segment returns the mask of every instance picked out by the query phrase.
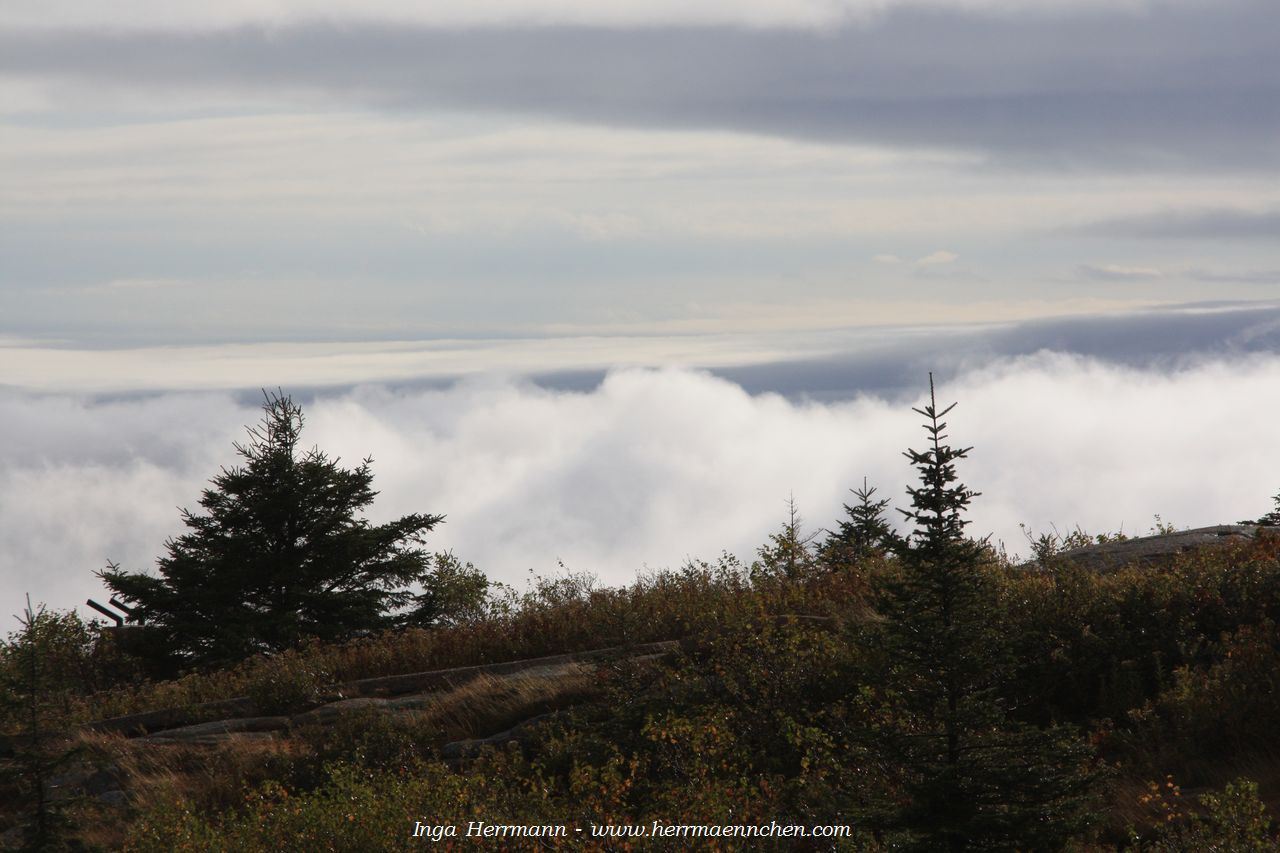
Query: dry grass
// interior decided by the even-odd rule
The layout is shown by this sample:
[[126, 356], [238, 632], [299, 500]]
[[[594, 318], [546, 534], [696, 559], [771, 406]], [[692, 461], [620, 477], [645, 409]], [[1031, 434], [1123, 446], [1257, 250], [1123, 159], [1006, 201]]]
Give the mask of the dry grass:
[[[525, 596], [495, 604], [487, 618], [448, 627], [399, 631], [339, 644], [312, 644], [288, 655], [290, 666], [328, 673], [335, 683], [595, 649], [603, 647], [684, 638], [767, 614], [800, 613], [849, 618], [865, 612], [866, 576], [855, 571], [830, 572], [797, 584], [754, 579], [730, 557], [715, 564], [693, 564], [680, 571], [645, 576], [627, 588], [596, 589], [590, 576], [574, 576], [541, 582]], [[175, 708], [247, 695], [256, 683], [273, 676], [280, 663], [272, 658], [253, 658], [229, 669], [104, 691], [78, 700], [74, 717], [87, 721], [164, 708]]]
[[574, 664], [553, 675], [528, 671], [501, 678], [483, 675], [463, 686], [431, 698], [430, 705], [420, 711], [426, 719], [439, 728], [444, 742], [469, 738], [483, 737], [508, 728], [535, 715], [568, 707], [590, 698], [596, 694], [597, 680], [595, 667], [584, 664]]
[[[118, 735], [84, 733], [79, 736], [79, 745], [95, 765], [115, 768], [131, 803], [152, 805], [159, 802], [197, 801], [211, 809], [230, 809], [240, 804], [245, 788], [272, 776], [299, 756], [299, 745], [287, 739], [273, 739], [233, 737], [216, 746], [131, 740]], [[113, 809], [115, 820], [99, 820], [84, 824], [81, 839], [112, 850], [123, 841], [124, 809]]]
[[[413, 750], [426, 757], [445, 742], [489, 736], [539, 714], [565, 708], [597, 695], [597, 678], [593, 665], [571, 664], [560, 667], [526, 671], [506, 676], [481, 675], [454, 689], [397, 700], [397, 705], [345, 715], [327, 723], [299, 725], [275, 738], [231, 736], [215, 745], [152, 741], [98, 733], [81, 733], [75, 742], [93, 766], [115, 767], [131, 803], [148, 805], [186, 803], [206, 813], [223, 813], [243, 805], [247, 792], [266, 780], [298, 776], [298, 768], [342, 757], [343, 750], [386, 748], [388, 741], [396, 748]], [[76, 808], [77, 837], [85, 843], [110, 850], [122, 845], [129, 809], [95, 804]]]

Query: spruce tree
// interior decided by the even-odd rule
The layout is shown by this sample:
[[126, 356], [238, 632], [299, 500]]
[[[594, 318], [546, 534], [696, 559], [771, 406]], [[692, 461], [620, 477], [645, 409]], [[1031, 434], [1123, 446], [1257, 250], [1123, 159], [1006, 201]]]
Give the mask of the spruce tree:
[[180, 664], [212, 665], [237, 660], [259, 652], [281, 650], [309, 637], [332, 641], [396, 624], [396, 611], [414, 601], [408, 585], [425, 577], [431, 558], [420, 546], [422, 535], [443, 520], [443, 516], [414, 514], [377, 526], [357, 514], [373, 501], [371, 458], [348, 470], [319, 450], [299, 451], [303, 411], [287, 395], [266, 393], [262, 424], [248, 428], [250, 441], [233, 445], [243, 464], [221, 470], [199, 500], [203, 513], [181, 510], [188, 532], [166, 543], [167, 555], [157, 561], [159, 576], [121, 571], [115, 563], [99, 573], [110, 590], [132, 606], [131, 620], [142, 623], [152, 635], [151, 647], [159, 654], [172, 654]]
[[782, 576], [789, 580], [797, 580], [809, 573], [814, 565], [814, 552], [813, 543], [817, 533], [803, 534], [803, 523], [793, 494], [787, 499], [788, 513], [787, 519], [778, 532], [769, 535], [769, 543], [757, 549], [759, 559], [755, 564], [758, 573]]
[[70, 726], [66, 709], [65, 673], [60, 671], [56, 651], [59, 638], [59, 618], [41, 605], [33, 609], [28, 595], [25, 611], [18, 618], [22, 630], [0, 646], [0, 734], [11, 746], [7, 757], [0, 751], [0, 800], [6, 798], [23, 810], [22, 849], [37, 851], [67, 850], [66, 840], [72, 828], [65, 812], [73, 800], [55, 787], [55, 778], [80, 752], [66, 743]]
[[858, 561], [873, 553], [894, 548], [898, 542], [897, 536], [884, 518], [884, 512], [891, 502], [887, 499], [872, 500], [877, 488], [869, 486], [864, 476], [862, 488], [849, 490], [858, 501], [855, 505], [843, 504], [847, 519], [839, 521], [839, 528], [830, 534], [821, 548], [829, 563], [844, 564]]
[[984, 564], [984, 545], [965, 536], [964, 512], [977, 494], [958, 481], [955, 464], [971, 450], [947, 445], [944, 418], [954, 405], [938, 411], [931, 374], [929, 405], [915, 411], [926, 418], [927, 450], [905, 452], [920, 476], [920, 486], [908, 488], [912, 509], [900, 510], [914, 525], [914, 532], [898, 547], [899, 573], [881, 582], [879, 605], [884, 618], [881, 636], [887, 671], [881, 744], [900, 773], [899, 783], [906, 803], [893, 822], [913, 839], [916, 847], [929, 850], [1060, 849], [1085, 826], [1092, 775], [1088, 769], [1089, 749], [1065, 729], [1042, 730], [1010, 721], [1004, 699], [1014, 664], [1010, 644], [1001, 624], [996, 580]]

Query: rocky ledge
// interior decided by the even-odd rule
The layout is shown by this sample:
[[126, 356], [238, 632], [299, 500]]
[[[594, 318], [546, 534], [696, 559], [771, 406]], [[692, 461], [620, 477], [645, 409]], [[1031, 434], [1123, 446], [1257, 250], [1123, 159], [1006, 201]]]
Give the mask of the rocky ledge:
[[1129, 539], [1068, 550], [1055, 555], [1054, 559], [1064, 561], [1096, 571], [1112, 571], [1130, 565], [1151, 566], [1165, 564], [1177, 555], [1208, 547], [1220, 547], [1252, 541], [1260, 535], [1280, 535], [1280, 528], [1237, 524], [1211, 526], [1188, 530]]

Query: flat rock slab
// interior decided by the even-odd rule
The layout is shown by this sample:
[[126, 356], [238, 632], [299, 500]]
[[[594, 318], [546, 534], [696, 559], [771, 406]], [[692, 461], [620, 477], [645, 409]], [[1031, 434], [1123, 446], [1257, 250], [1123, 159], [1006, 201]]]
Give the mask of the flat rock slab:
[[[680, 641], [661, 641], [629, 646], [623, 646], [535, 658], [352, 681], [337, 686], [337, 694], [367, 699], [402, 697], [408, 699], [406, 710], [428, 693], [454, 688], [482, 675], [503, 676], [531, 670], [562, 667], [581, 662], [670, 653], [683, 647]], [[221, 726], [233, 718], [268, 719], [249, 717], [258, 710], [247, 696], [182, 707], [149, 711], [96, 721], [85, 726], [86, 730], [121, 734], [130, 737], [189, 730], [201, 725]], [[12, 750], [12, 738], [0, 737], [0, 756]], [[215, 734], [224, 735], [234, 733], [224, 730]], [[211, 719], [218, 722], [204, 723]]]
[[537, 725], [560, 716], [561, 712], [553, 711], [537, 715], [523, 721], [510, 728], [483, 738], [466, 739], [445, 744], [440, 751], [442, 759], [449, 762], [456, 762], [477, 756], [486, 748], [499, 747], [512, 741], [521, 741], [529, 736]]
[[206, 720], [249, 715], [254, 712], [254, 705], [246, 696], [209, 702], [178, 708], [163, 709], [132, 714], [101, 720], [87, 725], [88, 730], [131, 736], [188, 725], [202, 718]]
[[418, 673], [373, 678], [347, 682], [338, 686], [341, 693], [365, 696], [391, 697], [457, 687], [480, 675], [503, 676], [545, 667], [563, 666], [576, 663], [652, 654], [662, 654], [680, 650], [680, 641], [660, 641], [629, 646], [619, 646], [602, 649], [505, 662], [484, 664]]
[[139, 739], [140, 741], [198, 743], [218, 742], [232, 735], [252, 735], [273, 734], [288, 727], [291, 718], [281, 716], [230, 719], [173, 728], [147, 735]]
[[[442, 695], [439, 690], [387, 699], [378, 697], [357, 697], [330, 702], [291, 716], [276, 716], [230, 719], [184, 726], [160, 731], [138, 738], [141, 742], [198, 744], [202, 745], [217, 744], [234, 739], [272, 739], [277, 732], [298, 725], [329, 725], [345, 716], [373, 712], [412, 713], [432, 705]], [[513, 678], [553, 680], [590, 671], [595, 667], [581, 660], [538, 665], [491, 677], [500, 682]], [[651, 653], [642, 658], [655, 658], [660, 656]]]
[[1113, 570], [1132, 565], [1149, 566], [1167, 563], [1176, 555], [1208, 547], [1218, 547], [1251, 541], [1262, 531], [1280, 532], [1278, 528], [1263, 528], [1253, 525], [1219, 525], [1083, 547], [1062, 552], [1055, 557], [1087, 568], [1102, 571]]
[[443, 694], [443, 691], [430, 691], [417, 694], [412, 694], [391, 699], [383, 700], [387, 709], [391, 711], [417, 711], [429, 708], [436, 703]]
[[385, 699], [370, 697], [359, 697], [328, 703], [296, 715], [292, 719], [293, 724], [329, 724], [340, 717], [372, 711], [379, 711], [387, 709], [389, 702]]

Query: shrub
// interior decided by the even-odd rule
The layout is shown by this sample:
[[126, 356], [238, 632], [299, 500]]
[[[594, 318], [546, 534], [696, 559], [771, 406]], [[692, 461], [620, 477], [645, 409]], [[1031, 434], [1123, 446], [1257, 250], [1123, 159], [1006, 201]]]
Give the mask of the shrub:
[[1221, 851], [1225, 853], [1264, 853], [1276, 850], [1280, 841], [1265, 807], [1259, 798], [1257, 784], [1243, 778], [1227, 784], [1221, 793], [1207, 793], [1198, 798], [1198, 809], [1185, 802], [1180, 789], [1170, 776], [1163, 784], [1152, 782], [1140, 800], [1148, 815], [1151, 829], [1144, 835], [1131, 829], [1131, 841], [1138, 850], [1153, 853], [1182, 853], [1186, 851]]
[[290, 713], [319, 703], [333, 682], [332, 673], [314, 657], [292, 650], [267, 658], [258, 666], [246, 689], [247, 695], [252, 701], [258, 713], [267, 714]]

